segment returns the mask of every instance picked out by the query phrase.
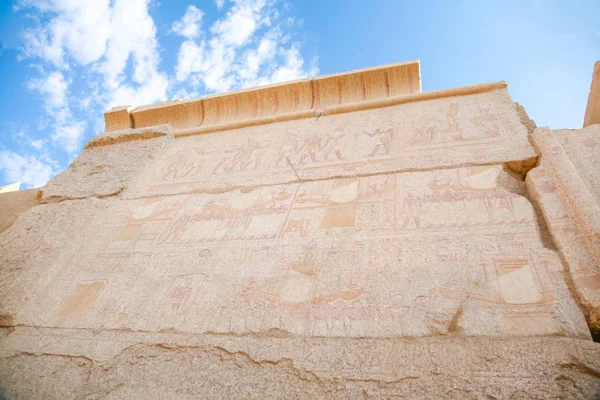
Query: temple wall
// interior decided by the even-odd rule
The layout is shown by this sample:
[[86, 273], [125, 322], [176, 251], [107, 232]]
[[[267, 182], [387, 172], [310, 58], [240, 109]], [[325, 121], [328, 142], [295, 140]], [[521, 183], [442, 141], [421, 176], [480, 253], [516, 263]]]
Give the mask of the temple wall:
[[596, 128], [575, 132], [540, 129], [514, 104], [503, 82], [420, 94], [418, 63], [412, 62], [218, 96], [139, 107], [123, 106], [106, 113], [106, 132], [92, 139], [78, 159], [41, 189], [42, 204], [22, 214], [0, 240], [0, 388], [11, 397], [82, 398], [147, 396], [221, 398], [329, 398], [410, 396], [420, 398], [588, 398], [599, 392], [600, 346], [591, 341], [590, 328], [597, 329], [597, 178], [591, 163], [597, 158]]

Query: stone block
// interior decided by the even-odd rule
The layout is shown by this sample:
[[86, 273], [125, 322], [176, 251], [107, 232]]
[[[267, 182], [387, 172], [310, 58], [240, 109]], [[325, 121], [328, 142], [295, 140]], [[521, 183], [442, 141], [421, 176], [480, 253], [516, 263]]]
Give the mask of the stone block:
[[292, 115], [298, 112], [310, 110], [312, 106], [312, 90], [310, 80], [302, 80], [289, 83], [269, 86], [261, 88], [230, 93], [223, 95], [211, 96], [204, 98], [205, 120], [203, 126], [221, 125], [231, 123], [249, 121], [256, 119], [274, 117], [281, 115]]
[[542, 163], [528, 174], [527, 183], [530, 191], [540, 206], [553, 238], [568, 264], [575, 289], [586, 311], [590, 326], [594, 332], [600, 331], [600, 202], [600, 174], [596, 166], [600, 159], [600, 126], [595, 125], [579, 130], [552, 130], [545, 128], [538, 128], [534, 135], [534, 141], [540, 150]]
[[313, 79], [314, 93], [314, 106], [317, 111], [321, 111], [328, 106], [332, 106], [405, 95], [421, 93], [419, 61], [411, 61], [392, 65], [381, 68], [373, 68], [347, 73], [318, 77]]
[[133, 122], [130, 113], [131, 110], [135, 108], [135, 106], [121, 106], [115, 107], [105, 113], [104, 112], [105, 126], [105, 133], [133, 128]]
[[202, 124], [204, 116], [202, 100], [177, 100], [173, 101], [169, 101], [138, 107], [130, 113], [135, 128], [140, 128], [166, 124], [170, 125], [174, 129], [182, 129], [198, 127]]

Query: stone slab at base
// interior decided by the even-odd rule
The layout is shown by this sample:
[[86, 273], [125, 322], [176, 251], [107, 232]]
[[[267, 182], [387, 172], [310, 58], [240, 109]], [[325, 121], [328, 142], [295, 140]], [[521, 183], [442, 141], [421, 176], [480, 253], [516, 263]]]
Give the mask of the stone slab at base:
[[80, 399], [187, 398], [219, 399], [244, 398], [277, 399], [414, 398], [475, 399], [595, 399], [600, 393], [600, 343], [556, 337], [499, 339], [452, 337], [365, 339], [280, 337], [277, 332], [260, 336], [208, 335], [55, 329], [17, 327], [0, 331], [0, 389], [6, 398]]

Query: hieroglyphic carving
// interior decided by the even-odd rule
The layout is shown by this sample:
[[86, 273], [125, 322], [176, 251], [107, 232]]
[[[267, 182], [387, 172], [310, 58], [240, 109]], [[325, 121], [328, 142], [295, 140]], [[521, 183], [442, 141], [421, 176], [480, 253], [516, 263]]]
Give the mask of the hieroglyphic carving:
[[[280, 183], [308, 177], [319, 167], [318, 176], [347, 176], [359, 173], [380, 172], [411, 168], [430, 167], [478, 162], [508, 161], [534, 157], [536, 153], [527, 140], [526, 130], [521, 124], [504, 91], [437, 99], [422, 103], [412, 103], [340, 115], [323, 116], [315, 120], [305, 119], [228, 131], [219, 134], [219, 141], [211, 134], [181, 138], [150, 167], [130, 193], [178, 193], [200, 189], [221, 188], [240, 183], [239, 179], [248, 184]], [[523, 132], [514, 132], [523, 127]]]
[[258, 142], [249, 138], [246, 143], [233, 145], [224, 151], [225, 153], [211, 172], [214, 174], [227, 173], [243, 171], [256, 170], [262, 166], [263, 158], [263, 150], [270, 144], [267, 142]]
[[197, 179], [198, 175], [202, 173], [205, 164], [210, 153], [202, 149], [184, 149], [175, 153], [170, 163], [166, 164], [162, 174], [161, 180], [166, 182], [184, 179]]
[[[453, 330], [475, 334], [512, 335], [528, 332], [532, 334], [579, 334], [583, 328], [578, 316], [564, 317], [573, 303], [561, 292], [567, 289], [559, 276], [562, 264], [552, 252], [545, 250], [537, 232], [534, 213], [528, 200], [502, 187], [498, 183], [511, 178], [499, 165], [334, 179], [213, 194], [180, 195], [125, 201], [104, 221], [90, 261], [99, 265], [81, 271], [78, 282], [103, 277], [112, 283], [81, 323], [123, 328], [142, 315], [155, 315], [149, 309], [163, 310], [144, 323], [162, 328], [198, 332], [262, 332], [274, 329], [303, 335], [377, 337], [393, 335], [416, 336], [445, 333]], [[143, 266], [149, 275], [137, 275]], [[518, 322], [531, 316], [527, 324]], [[135, 266], [133, 271], [123, 265]]]
[[527, 200], [504, 189], [495, 187], [494, 177], [498, 172], [497, 167], [475, 167], [455, 170], [451, 173], [447, 172], [433, 172], [426, 188], [423, 181], [413, 181], [416, 183], [399, 184], [401, 202], [398, 207], [400, 228], [404, 230], [425, 228], [478, 226], [492, 224], [497, 225], [533, 222], [533, 215]]

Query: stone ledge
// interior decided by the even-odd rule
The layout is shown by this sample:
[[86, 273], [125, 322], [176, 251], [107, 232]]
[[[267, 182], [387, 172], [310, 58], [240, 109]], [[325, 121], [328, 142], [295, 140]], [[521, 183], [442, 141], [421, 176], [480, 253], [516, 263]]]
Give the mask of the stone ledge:
[[457, 88], [439, 90], [422, 93], [409, 94], [377, 99], [326, 106], [322, 111], [317, 111], [315, 108], [306, 110], [279, 114], [271, 116], [266, 116], [237, 120], [231, 120], [228, 122], [209, 124], [182, 129], [175, 130], [176, 137], [195, 135], [235, 129], [272, 123], [286, 121], [315, 117], [322, 115], [328, 115], [341, 114], [350, 112], [380, 108], [403, 104], [437, 99], [440, 98], [455, 97], [488, 92], [507, 88], [507, 84], [503, 81], [473, 85]]
[[19, 327], [0, 338], [3, 351], [0, 361], [0, 381], [7, 398], [89, 398], [111, 394], [118, 398], [170, 398], [175, 384], [179, 398], [255, 398], [342, 399], [363, 397], [376, 398], [435, 398], [458, 399], [486, 398], [505, 399], [585, 399], [594, 398], [598, 392], [600, 371], [600, 345], [595, 342], [554, 337], [503, 339], [468, 338], [447, 336], [405, 340], [397, 338], [382, 339], [300, 338], [272, 336], [241, 337], [234, 335], [190, 335], [175, 333], [70, 330], [29, 327]]
[[430, 100], [439, 98], [461, 96], [487, 92], [495, 90], [508, 88], [505, 81], [487, 83], [467, 86], [457, 88], [445, 89], [421, 93], [417, 93], [376, 99], [359, 102], [334, 105], [326, 107], [322, 112], [323, 115], [339, 114], [348, 112], [385, 107], [407, 103]]
[[192, 100], [170, 101], [138, 107], [132, 106], [119, 106], [105, 113], [105, 133], [130, 128], [138, 128], [162, 124], [170, 124], [175, 130], [196, 129], [203, 133], [207, 127], [218, 126], [221, 130], [229, 124], [253, 125], [271, 122], [272, 118], [296, 119], [295, 114], [312, 116], [314, 112], [320, 112], [327, 107], [366, 102], [421, 93], [419, 61], [409, 61], [384, 66], [325, 76], [205, 97]]
[[108, 132], [94, 137], [85, 145], [84, 149], [87, 149], [100, 146], [110, 145], [123, 142], [156, 138], [162, 136], [173, 137], [173, 132], [172, 127], [166, 124], [161, 124], [163, 125], [154, 126], [150, 128], [130, 129], [126, 129]]

